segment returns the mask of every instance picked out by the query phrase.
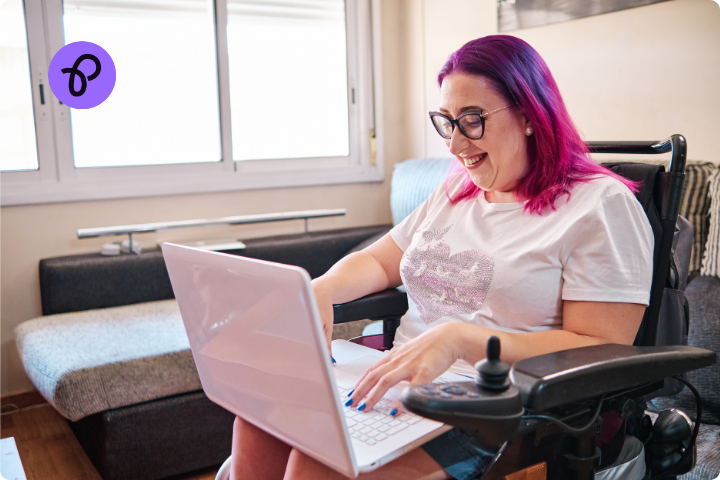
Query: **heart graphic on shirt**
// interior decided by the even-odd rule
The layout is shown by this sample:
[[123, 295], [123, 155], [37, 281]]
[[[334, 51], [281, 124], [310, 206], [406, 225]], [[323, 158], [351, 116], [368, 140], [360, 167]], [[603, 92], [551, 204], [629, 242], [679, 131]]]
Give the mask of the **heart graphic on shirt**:
[[[465, 314], [475, 312], [482, 306], [492, 281], [494, 270], [494, 260], [488, 252], [477, 250], [467, 250], [450, 256], [450, 246], [442, 242], [431, 245], [426, 244], [411, 251], [406, 257], [402, 272], [408, 294], [417, 306], [420, 316], [427, 325], [443, 316], [454, 314]], [[424, 235], [425, 239], [429, 239], [431, 235]]]

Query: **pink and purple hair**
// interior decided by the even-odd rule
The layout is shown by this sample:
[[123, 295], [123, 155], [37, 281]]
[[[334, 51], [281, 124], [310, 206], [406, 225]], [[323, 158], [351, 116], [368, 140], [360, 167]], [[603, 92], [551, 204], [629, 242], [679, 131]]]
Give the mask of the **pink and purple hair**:
[[[600, 175], [606, 175], [618, 179], [634, 192], [638, 189], [634, 183], [597, 164], [589, 157], [587, 148], [572, 121], [563, 101], [556, 83], [543, 59], [528, 43], [516, 37], [505, 35], [492, 35], [470, 41], [450, 56], [438, 74], [438, 83], [442, 86], [443, 78], [455, 72], [482, 76], [490, 81], [495, 90], [522, 111], [533, 126], [534, 134], [528, 137], [527, 148], [530, 170], [518, 183], [516, 190], [519, 199], [527, 200], [524, 211], [541, 214], [548, 205], [555, 210], [555, 202], [564, 194], [569, 195], [574, 182], [586, 182]], [[456, 161], [448, 174], [448, 179], [460, 169], [467, 175], [459, 194], [453, 197], [448, 192], [448, 198], [454, 204], [466, 198], [474, 198], [480, 190]]]

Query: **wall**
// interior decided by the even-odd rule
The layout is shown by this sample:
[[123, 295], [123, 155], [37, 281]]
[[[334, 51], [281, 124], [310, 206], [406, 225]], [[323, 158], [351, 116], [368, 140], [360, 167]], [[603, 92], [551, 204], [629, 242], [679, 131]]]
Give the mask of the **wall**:
[[[0, 327], [3, 394], [32, 388], [25, 376], [14, 345], [13, 329], [21, 322], [41, 314], [37, 267], [40, 258], [97, 251], [105, 239], [76, 240], [76, 228], [329, 207], [347, 207], [347, 217], [311, 220], [311, 229], [317, 230], [391, 222], [388, 201], [392, 164], [408, 158], [431, 155], [448, 155], [443, 142], [427, 120], [427, 112], [438, 107], [439, 96], [435, 76], [448, 54], [470, 39], [496, 32], [495, 0], [382, 0], [383, 74], [386, 180], [380, 183], [285, 189], [2, 208], [1, 215]], [[689, 158], [720, 161], [711, 143], [720, 129], [720, 88], [720, 8], [710, 0], [675, 0], [652, 5], [513, 33], [531, 43], [545, 57], [563, 93], [570, 112], [587, 139], [600, 140], [659, 139], [673, 133], [683, 133], [688, 139]], [[136, 238], [145, 244], [207, 236], [234, 236], [245, 238], [302, 231], [301, 221], [224, 229], [192, 230], [140, 235]]]
[[[543, 56], [558, 83], [570, 113], [585, 138], [589, 140], [658, 140], [675, 133], [682, 133], [688, 141], [688, 158], [720, 162], [720, 154], [712, 144], [720, 128], [720, 118], [717, 114], [720, 99], [720, 6], [712, 0], [673, 0], [647, 6], [509, 33], [528, 41]], [[425, 93], [421, 109], [426, 112], [438, 108], [439, 96], [435, 76], [448, 54], [467, 40], [495, 33], [494, 0], [462, 1], [424, 0], [424, 74], [421, 80]], [[447, 154], [444, 143], [427, 122], [424, 131], [413, 131], [416, 156]]]

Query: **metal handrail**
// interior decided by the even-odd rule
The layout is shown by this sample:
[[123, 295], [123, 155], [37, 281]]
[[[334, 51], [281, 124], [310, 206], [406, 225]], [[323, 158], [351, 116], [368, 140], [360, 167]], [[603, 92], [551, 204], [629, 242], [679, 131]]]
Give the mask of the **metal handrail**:
[[346, 214], [346, 209], [319, 209], [311, 210], [262, 214], [223, 217], [211, 219], [200, 219], [128, 225], [78, 229], [77, 234], [78, 238], [90, 238], [115, 235], [128, 235], [132, 246], [132, 234], [174, 229], [226, 225], [238, 225], [304, 219], [305, 223], [305, 233], [308, 233], [308, 219], [325, 217], [342, 216]]

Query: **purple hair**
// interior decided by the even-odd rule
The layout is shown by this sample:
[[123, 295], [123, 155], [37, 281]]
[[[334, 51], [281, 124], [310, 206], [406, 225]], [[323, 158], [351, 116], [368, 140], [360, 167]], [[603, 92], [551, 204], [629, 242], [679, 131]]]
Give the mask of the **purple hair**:
[[[442, 86], [443, 78], [455, 72], [481, 76], [489, 80], [496, 92], [521, 109], [533, 126], [534, 134], [528, 137], [527, 150], [530, 167], [529, 172], [517, 183], [516, 192], [520, 199], [526, 199], [525, 211], [541, 214], [546, 206], [553, 208], [559, 197], [565, 194], [569, 195], [574, 182], [586, 182], [600, 175], [605, 175], [618, 179], [632, 191], [637, 191], [636, 184], [594, 162], [589, 156], [587, 147], [581, 138], [568, 113], [556, 83], [543, 59], [528, 43], [516, 37], [505, 35], [492, 35], [470, 41], [450, 56], [438, 74], [438, 83]], [[459, 193], [453, 198], [448, 192], [448, 197], [453, 205], [463, 199], [476, 197], [480, 190], [471, 180], [464, 168], [466, 179]], [[461, 168], [455, 161], [446, 180], [446, 193], [450, 176]]]

